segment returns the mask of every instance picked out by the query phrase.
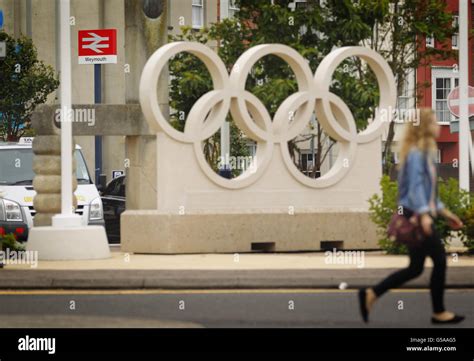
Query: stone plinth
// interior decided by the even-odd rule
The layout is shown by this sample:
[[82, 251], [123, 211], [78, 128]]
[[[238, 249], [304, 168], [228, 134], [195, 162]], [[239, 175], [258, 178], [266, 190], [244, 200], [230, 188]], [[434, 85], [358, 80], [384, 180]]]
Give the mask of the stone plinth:
[[263, 210], [259, 213], [197, 213], [181, 215], [173, 215], [152, 210], [131, 211], [124, 212], [122, 219], [122, 250], [127, 252], [175, 254], [182, 253], [218, 253], [249, 252], [263, 248], [275, 252], [320, 250], [323, 242], [331, 241], [346, 249], [378, 249], [375, 225], [369, 220], [368, 212], [358, 211], [348, 212], [308, 210], [307, 212], [290, 215], [282, 210], [279, 214], [274, 210]]

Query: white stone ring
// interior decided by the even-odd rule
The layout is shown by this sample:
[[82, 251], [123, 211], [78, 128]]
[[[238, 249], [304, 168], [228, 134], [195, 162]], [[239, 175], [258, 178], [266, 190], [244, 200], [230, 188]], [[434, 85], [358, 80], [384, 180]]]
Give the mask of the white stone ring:
[[[144, 68], [140, 84], [140, 101], [143, 112], [151, 128], [157, 132], [163, 132], [176, 141], [193, 144], [198, 163], [206, 176], [219, 186], [230, 189], [238, 189], [246, 187], [258, 180], [268, 167], [272, 158], [274, 146], [279, 146], [282, 157], [290, 174], [297, 180], [308, 187], [317, 188], [329, 187], [342, 179], [350, 169], [355, 159], [357, 144], [371, 142], [381, 135], [385, 124], [391, 120], [390, 114], [396, 103], [396, 89], [393, 74], [389, 66], [382, 56], [370, 49], [362, 47], [345, 47], [337, 49], [324, 58], [316, 71], [314, 77], [306, 60], [292, 48], [279, 44], [266, 44], [253, 47], [244, 52], [238, 59], [229, 75], [223, 62], [213, 50], [203, 44], [191, 42], [175, 42], [163, 46], [151, 56]], [[186, 118], [184, 133], [173, 128], [161, 111], [158, 102], [157, 85], [160, 75], [170, 59], [180, 52], [187, 52], [196, 56], [205, 64], [213, 80], [214, 90], [205, 94], [194, 104]], [[342, 99], [329, 91], [335, 69], [347, 58], [357, 56], [367, 62], [377, 78], [380, 93], [378, 109], [373, 120], [364, 131], [358, 133], [353, 115]], [[202, 150], [202, 142], [214, 134], [222, 127], [229, 110], [237, 126], [249, 137], [257, 142], [257, 152], [252, 165], [239, 176], [232, 179], [226, 179], [215, 173], [208, 164]], [[287, 143], [303, 132], [314, 111], [323, 130], [340, 144], [336, 162], [328, 172], [319, 178], [313, 179], [306, 176], [297, 169], [291, 158]], [[261, 101], [254, 95], [245, 89], [246, 80], [254, 64], [266, 55], [276, 55], [288, 63], [295, 75], [299, 90], [284, 100], [277, 110], [273, 119]], [[381, 112], [382, 108], [388, 112]]]

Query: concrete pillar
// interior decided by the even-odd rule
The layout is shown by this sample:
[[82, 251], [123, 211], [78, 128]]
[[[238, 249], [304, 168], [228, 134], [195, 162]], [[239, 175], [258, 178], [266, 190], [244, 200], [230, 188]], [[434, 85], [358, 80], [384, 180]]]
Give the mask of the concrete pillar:
[[21, 13], [22, 5], [20, 1], [14, 1], [13, 8], [13, 16], [14, 20], [13, 27], [13, 33], [15, 38], [17, 38], [21, 36], [22, 24], [21, 18], [22, 20]]
[[[32, 7], [31, 23], [32, 27], [32, 40], [38, 51], [38, 59], [42, 61], [46, 64], [54, 67], [58, 74], [60, 65], [56, 55], [57, 47], [56, 48], [57, 37], [57, 33], [59, 33], [59, 28], [56, 27], [56, 0], [32, 0]], [[60, 88], [49, 95], [46, 104], [52, 104], [57, 103], [59, 99], [58, 93], [59, 95]], [[50, 21], [45, 21], [45, 19], [50, 19]]]
[[[153, 4], [155, 0], [144, 1], [138, 0], [130, 0], [125, 3], [126, 42], [127, 46], [126, 62], [130, 67], [131, 71], [126, 78], [126, 103], [139, 103], [139, 85], [142, 70], [147, 60], [155, 50], [167, 42], [168, 28], [168, 4], [167, 0], [161, 0], [161, 4]], [[127, 209], [156, 209], [156, 136], [126, 136], [126, 157], [130, 163], [127, 173]], [[158, 84], [159, 92], [159, 102], [165, 114], [169, 113], [168, 108], [168, 74], [163, 73]], [[161, 15], [155, 19], [147, 17], [143, 11], [143, 4], [148, 5], [152, 9], [161, 9]], [[158, 15], [155, 11], [151, 11], [150, 16]]]
[[[34, 226], [51, 226], [52, 222], [52, 217], [56, 214], [61, 213], [61, 141], [59, 135], [40, 135], [35, 137], [33, 144], [34, 159], [33, 162], [33, 168], [35, 175], [33, 182], [33, 186], [37, 194], [36, 195], [33, 202], [36, 213], [34, 220]], [[73, 175], [73, 190], [77, 189], [77, 179]], [[75, 174], [76, 164], [73, 156], [73, 174]], [[74, 207], [77, 207], [77, 199], [73, 196]]]

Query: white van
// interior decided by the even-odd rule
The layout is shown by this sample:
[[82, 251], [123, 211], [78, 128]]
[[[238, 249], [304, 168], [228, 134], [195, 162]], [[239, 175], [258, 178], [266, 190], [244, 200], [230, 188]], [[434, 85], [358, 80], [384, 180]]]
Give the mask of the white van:
[[[33, 188], [32, 182], [35, 175], [33, 171], [33, 163], [32, 138], [21, 138], [19, 143], [0, 143], [0, 234], [6, 234], [13, 233], [19, 241], [26, 240], [28, 235], [28, 231], [33, 225], [33, 220], [36, 212], [33, 205], [33, 199], [36, 193]], [[76, 173], [78, 185], [75, 194], [79, 204], [74, 212], [82, 216], [84, 224], [104, 225], [103, 208], [101, 199], [97, 189], [92, 181], [80, 147], [76, 145], [75, 154], [77, 166]]]

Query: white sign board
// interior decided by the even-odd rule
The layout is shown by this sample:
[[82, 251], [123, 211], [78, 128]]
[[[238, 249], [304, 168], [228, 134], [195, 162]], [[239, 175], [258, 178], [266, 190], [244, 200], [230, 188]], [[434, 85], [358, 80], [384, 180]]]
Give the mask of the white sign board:
[[116, 179], [117, 178], [125, 175], [125, 171], [121, 170], [113, 170], [112, 173], [112, 179]]
[[[447, 99], [448, 107], [450, 111], [455, 117], [459, 118], [460, 114], [459, 104], [460, 104], [460, 87], [455, 87], [448, 95]], [[468, 100], [469, 108], [468, 115], [469, 117], [474, 116], [474, 87], [470, 86], [468, 88]]]

